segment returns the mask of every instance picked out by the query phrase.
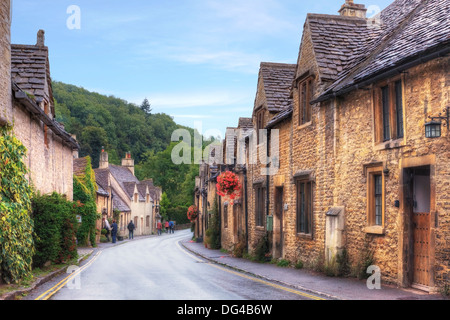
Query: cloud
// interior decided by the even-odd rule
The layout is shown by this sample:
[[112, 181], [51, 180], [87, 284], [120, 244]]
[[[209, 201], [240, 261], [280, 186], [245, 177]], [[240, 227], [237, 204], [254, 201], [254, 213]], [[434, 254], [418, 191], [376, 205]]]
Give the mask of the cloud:
[[272, 0], [245, 0], [247, 1], [235, 0], [222, 1], [216, 0], [207, 0], [206, 4], [215, 14], [220, 19], [227, 20], [226, 26], [227, 32], [236, 31], [240, 33], [248, 31], [253, 33], [266, 34], [275, 34], [288, 29], [296, 28], [296, 26], [286, 20], [284, 15], [283, 8], [280, 3]]
[[163, 109], [161, 110], [172, 109], [197, 108], [207, 107], [208, 108], [229, 106], [237, 103], [241, 103], [247, 99], [248, 99], [248, 93], [226, 92], [219, 92], [214, 92], [182, 93], [184, 92], [161, 94], [151, 94], [150, 102], [155, 109]]

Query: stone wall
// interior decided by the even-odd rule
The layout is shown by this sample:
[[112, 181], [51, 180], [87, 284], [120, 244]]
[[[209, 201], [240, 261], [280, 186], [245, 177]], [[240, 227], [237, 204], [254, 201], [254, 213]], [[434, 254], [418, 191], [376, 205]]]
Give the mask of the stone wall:
[[11, 59], [10, 36], [10, 0], [1, 0], [0, 3], [0, 125], [12, 122], [11, 77]]
[[[338, 102], [337, 112], [339, 121], [336, 131], [336, 155], [334, 201], [335, 205], [344, 206], [346, 214], [345, 229], [348, 251], [352, 262], [357, 264], [362, 248], [366, 247], [374, 252], [375, 263], [381, 268], [384, 281], [407, 285], [408, 253], [411, 236], [407, 231], [408, 215], [403, 193], [403, 170], [408, 167], [417, 167], [423, 165], [430, 165], [435, 168], [431, 173], [431, 180], [435, 181], [431, 199], [431, 213], [432, 217], [430, 253], [432, 278], [429, 286], [442, 286], [449, 283], [450, 239], [448, 235], [450, 231], [450, 205], [449, 201], [450, 187], [450, 132], [443, 127], [443, 137], [436, 139], [425, 139], [425, 125], [428, 116], [437, 116], [449, 103], [449, 57], [434, 60], [409, 70], [402, 75], [404, 100], [405, 137], [394, 142], [380, 144], [375, 141], [374, 126], [374, 102], [372, 90], [353, 91]], [[379, 234], [367, 232], [367, 176], [364, 172], [364, 167], [372, 163], [381, 163], [388, 172], [385, 176], [385, 213], [384, 232]], [[394, 205], [396, 201], [400, 201], [400, 208]]]
[[25, 161], [30, 172], [29, 178], [34, 187], [43, 194], [54, 192], [66, 195], [69, 200], [73, 200], [73, 153], [72, 148], [66, 144], [58, 137], [48, 130], [48, 135], [47, 144], [45, 143], [44, 130], [44, 126], [41, 121], [33, 119], [28, 111], [19, 102], [14, 102], [14, 133], [27, 149], [27, 153]]

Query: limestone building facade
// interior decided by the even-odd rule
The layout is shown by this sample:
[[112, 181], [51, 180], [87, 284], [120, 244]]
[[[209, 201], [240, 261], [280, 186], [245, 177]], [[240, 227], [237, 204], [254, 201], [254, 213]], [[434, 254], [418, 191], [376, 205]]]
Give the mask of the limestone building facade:
[[119, 213], [119, 217], [118, 225], [122, 236], [127, 237], [128, 233], [127, 225], [132, 220], [136, 228], [134, 234], [137, 235], [149, 235], [156, 231], [156, 218], [157, 210], [162, 192], [161, 188], [154, 186], [153, 181], [149, 180], [139, 181], [134, 174], [134, 161], [129, 153], [123, 158], [121, 166], [110, 164], [108, 158], [108, 153], [103, 151], [100, 156], [100, 165], [98, 169], [94, 169], [96, 177], [96, 181], [101, 194], [98, 194], [97, 203], [98, 209], [106, 218], [113, 218], [115, 210]]
[[10, 25], [11, 21], [10, 12], [11, 8], [10, 1], [2, 0], [0, 6], [1, 22], [0, 50], [1, 54], [0, 63], [0, 80], [1, 84], [0, 103], [0, 125], [8, 125], [13, 127], [13, 132], [28, 150], [25, 161], [29, 170], [29, 179], [37, 191], [43, 194], [54, 192], [66, 195], [70, 201], [73, 197], [73, 158], [79, 148], [75, 138], [64, 130], [64, 126], [56, 121], [52, 91], [48, 53], [48, 49], [45, 45], [44, 31], [39, 30], [36, 45], [20, 45], [10, 44]]

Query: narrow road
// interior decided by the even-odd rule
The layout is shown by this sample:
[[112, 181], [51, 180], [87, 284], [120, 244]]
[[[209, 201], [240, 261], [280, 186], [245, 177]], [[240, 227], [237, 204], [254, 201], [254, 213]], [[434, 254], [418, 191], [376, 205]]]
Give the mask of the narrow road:
[[193, 235], [188, 229], [171, 234], [130, 241], [123, 244], [96, 252], [81, 267], [81, 271], [69, 285], [57, 285], [67, 274], [51, 282], [37, 292], [30, 295], [27, 299], [32, 299], [49, 297], [54, 300], [203, 300], [300, 300], [318, 298], [302, 292], [272, 284], [208, 262], [197, 257], [187, 251], [179, 244], [179, 240], [190, 239]]

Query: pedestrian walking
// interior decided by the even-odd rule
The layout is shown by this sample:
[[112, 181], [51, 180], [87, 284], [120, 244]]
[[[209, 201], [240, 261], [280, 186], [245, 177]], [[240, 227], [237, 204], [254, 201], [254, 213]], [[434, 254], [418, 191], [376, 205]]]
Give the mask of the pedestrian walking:
[[106, 217], [103, 217], [103, 221], [104, 229], [106, 230], [106, 234], [105, 235], [107, 239], [107, 242], [111, 241], [110, 240], [109, 235], [111, 231], [111, 228], [108, 221]]
[[170, 233], [174, 233], [174, 223], [171, 219], [169, 222], [169, 231]]
[[165, 230], [167, 234], [169, 231], [169, 223], [167, 220], [165, 223]]
[[116, 221], [117, 220], [113, 220], [111, 228], [112, 228], [111, 232], [112, 238], [112, 243], [116, 243], [117, 234], [118, 228]]
[[129, 231], [129, 239], [134, 239], [134, 231], [136, 228], [132, 220], [131, 220], [127, 227]]
[[162, 231], [162, 223], [159, 221], [157, 224], [157, 231], [159, 236], [161, 235]]

